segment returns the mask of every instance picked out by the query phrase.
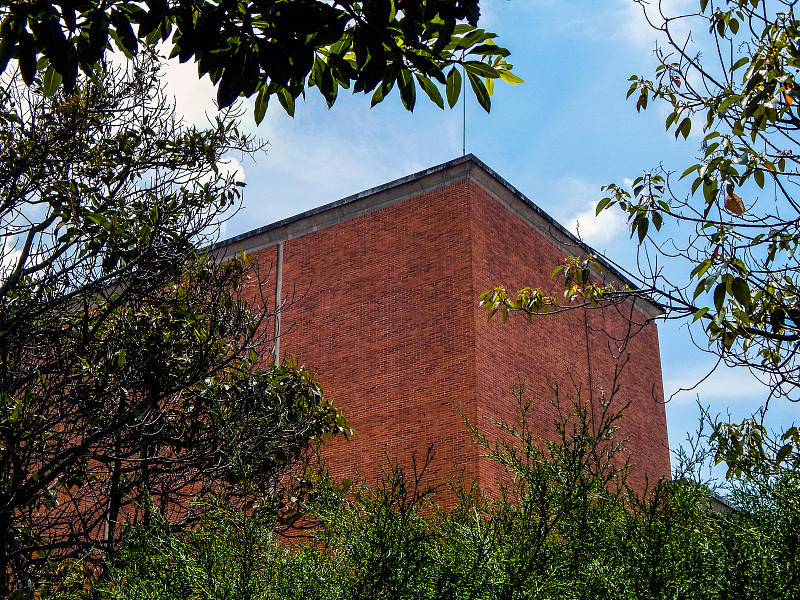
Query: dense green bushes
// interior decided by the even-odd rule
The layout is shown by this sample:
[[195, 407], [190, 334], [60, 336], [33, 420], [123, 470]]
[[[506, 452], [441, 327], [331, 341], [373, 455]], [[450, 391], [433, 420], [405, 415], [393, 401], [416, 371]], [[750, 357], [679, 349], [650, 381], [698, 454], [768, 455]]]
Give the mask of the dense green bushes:
[[269, 512], [256, 510], [246, 517], [221, 505], [210, 511], [203, 527], [176, 537], [159, 528], [129, 530], [124, 549], [109, 581], [91, 593], [114, 599], [346, 599], [389, 598], [393, 599], [640, 598], [793, 598], [800, 592], [798, 533], [800, 521], [791, 504], [799, 498], [797, 480], [784, 480], [769, 488], [750, 489], [744, 481], [735, 491], [740, 513], [718, 514], [710, 510], [708, 489], [700, 484], [659, 482], [642, 499], [625, 486], [626, 465], [619, 465], [614, 423], [619, 416], [607, 405], [598, 425], [593, 425], [581, 407], [563, 413], [558, 425], [558, 442], [543, 444], [531, 436], [525, 420], [527, 405], [521, 400], [521, 420], [515, 425], [500, 424], [506, 435], [495, 444], [478, 435], [490, 459], [502, 463], [508, 474], [507, 484], [492, 500], [460, 485], [443, 494], [456, 504], [448, 511], [436, 506], [437, 491], [424, 485], [424, 465], [410, 473], [393, 464], [375, 486], [337, 486], [323, 476], [317, 496], [307, 508], [319, 524], [310, 537], [291, 543], [273, 538]]
[[132, 531], [120, 565], [100, 596], [122, 599], [256, 598], [297, 599], [406, 598], [412, 599], [613, 598], [790, 598], [797, 596], [797, 515], [771, 513], [715, 515], [704, 508], [702, 488], [681, 487], [632, 510], [623, 503], [610, 502], [585, 514], [571, 514], [544, 539], [526, 528], [525, 508], [462, 504], [447, 513], [436, 511], [428, 501], [414, 506], [398, 492], [407, 482], [401, 477], [333, 509], [315, 538], [292, 548], [270, 537], [268, 528], [260, 527], [256, 519], [220, 514], [196, 532], [176, 538], [156, 530]]

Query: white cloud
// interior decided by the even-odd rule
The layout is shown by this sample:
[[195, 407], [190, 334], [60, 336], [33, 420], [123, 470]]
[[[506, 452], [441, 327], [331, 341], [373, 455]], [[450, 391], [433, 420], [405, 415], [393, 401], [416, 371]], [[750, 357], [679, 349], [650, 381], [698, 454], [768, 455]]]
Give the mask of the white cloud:
[[491, 31], [495, 25], [499, 17], [498, 12], [497, 0], [486, 0], [480, 3], [480, 15], [479, 26]]
[[590, 201], [585, 209], [572, 216], [567, 225], [570, 230], [591, 246], [601, 246], [606, 245], [624, 231], [626, 222], [623, 213], [613, 207], [603, 211], [597, 216], [596, 211], [597, 201]]
[[206, 77], [199, 79], [196, 64], [191, 60], [185, 63], [180, 63], [176, 58], [164, 63], [162, 77], [167, 81], [166, 90], [167, 96], [175, 99], [176, 113], [183, 118], [186, 124], [201, 127], [208, 125], [210, 120], [219, 112], [215, 103], [216, 91], [210, 80]]
[[[243, 167], [237, 159], [233, 157], [227, 156], [218, 161], [217, 166], [219, 175], [222, 179], [226, 179], [231, 176], [235, 182], [243, 182], [245, 179], [245, 172]], [[199, 177], [195, 180], [200, 184], [210, 183], [216, 177], [210, 169]]]
[[[196, 63], [192, 60], [182, 63], [176, 58], [166, 60], [172, 48], [169, 44], [162, 43], [156, 49], [163, 59], [160, 66], [159, 76], [167, 101], [174, 104], [176, 117], [183, 120], [184, 124], [201, 128], [208, 126], [219, 112], [215, 102], [216, 96], [216, 89], [207, 76], [200, 79], [198, 75]], [[120, 52], [114, 48], [107, 56], [110, 63], [119, 68], [125, 68], [129, 60]]]
[[4, 237], [2, 249], [0, 252], [0, 281], [3, 281], [13, 270], [16, 266], [22, 253], [20, 250], [15, 250], [7, 248], [6, 239]]
[[232, 157], [223, 157], [218, 164], [218, 170], [222, 176], [233, 176], [234, 180], [240, 182], [245, 181], [245, 173], [244, 169], [238, 160]]
[[547, 203], [553, 215], [561, 224], [588, 244], [602, 252], [605, 246], [626, 230], [626, 221], [623, 212], [613, 207], [596, 216], [596, 205], [603, 196], [600, 184], [591, 183], [578, 177], [567, 177], [554, 182], [549, 195], [550, 201]]
[[[668, 400], [666, 408], [671, 445], [674, 449], [685, 441], [685, 435], [696, 433], [700, 420], [700, 411], [698, 404], [707, 410], [712, 420], [739, 422], [750, 417], [762, 407], [768, 396], [768, 388], [747, 369], [721, 366], [709, 375], [709, 371], [713, 364], [703, 364], [706, 360], [684, 347], [683, 354], [693, 354], [693, 363], [673, 362], [671, 370], [668, 362], [664, 362], [664, 386], [665, 396]], [[778, 399], [771, 402], [765, 423], [769, 430], [783, 431], [793, 423], [800, 423], [800, 406], [785, 399]], [[667, 349], [662, 345], [662, 353]], [[706, 427], [705, 434], [710, 433]]]
[[[651, 3], [628, 0], [618, 1], [617, 17], [619, 25], [618, 30], [628, 41], [637, 46], [643, 48], [653, 49], [656, 42], [662, 43], [666, 41], [665, 35], [653, 28], [650, 23], [656, 26], [661, 26], [663, 19], [662, 15], [669, 17], [675, 17], [696, 12], [696, 0], [663, 0]], [[690, 19], [682, 18], [671, 21], [670, 30], [675, 40], [683, 41], [690, 35], [692, 24], [697, 22]]]

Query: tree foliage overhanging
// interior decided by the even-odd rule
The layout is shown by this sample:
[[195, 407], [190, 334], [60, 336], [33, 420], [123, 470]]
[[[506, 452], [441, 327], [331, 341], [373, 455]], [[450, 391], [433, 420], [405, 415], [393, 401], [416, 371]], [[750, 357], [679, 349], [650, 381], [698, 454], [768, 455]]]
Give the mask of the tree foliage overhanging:
[[[72, 90], [46, 94], [38, 80], [29, 87], [18, 78], [5, 76], [0, 121], [0, 265], [0, 594], [34, 589], [39, 581], [58, 572], [65, 558], [82, 559], [89, 572], [115, 550], [121, 522], [148, 522], [154, 511], [178, 528], [199, 518], [191, 503], [225, 489], [233, 500], [268, 499], [279, 519], [293, 519], [293, 503], [273, 492], [291, 486], [291, 469], [302, 463], [316, 440], [348, 430], [341, 416], [323, 396], [311, 373], [290, 364], [266, 368], [258, 360], [270, 350], [261, 322], [276, 311], [274, 298], [260, 296], [258, 265], [239, 258], [220, 265], [196, 249], [211, 240], [226, 211], [238, 202], [241, 187], [218, 167], [228, 152], [254, 152], [259, 146], [238, 132], [235, 122], [222, 114], [206, 131], [187, 127], [177, 121], [159, 86], [159, 61], [142, 55], [120, 69], [95, 72], [92, 79], [80, 77]], [[301, 498], [305, 487], [291, 494]]]
[[639, 243], [639, 272], [628, 275], [639, 287], [635, 290], [600, 281], [591, 256], [570, 259], [556, 271], [567, 286], [566, 301], [530, 287], [511, 294], [501, 287], [485, 292], [483, 299], [488, 312], [522, 311], [528, 314], [549, 313], [581, 306], [605, 306], [643, 295], [663, 306], [666, 319], [684, 319], [702, 328], [700, 347], [716, 355], [721, 364], [749, 369], [765, 383], [765, 396], [753, 401], [754, 418], [739, 424], [718, 424], [719, 459], [727, 461], [732, 474], [743, 469], [764, 475], [800, 468], [800, 435], [794, 426], [775, 436], [764, 425], [764, 410], [777, 399], [800, 400], [800, 265], [797, 252], [800, 241], [800, 201], [796, 192], [800, 179], [800, 46], [797, 41], [800, 24], [793, 0], [698, 0], [692, 13], [669, 14], [660, 2], [654, 6], [639, 0], [652, 28], [660, 32], [663, 45], [657, 46], [655, 77], [632, 76], [628, 94], [641, 112], [655, 103], [668, 109], [665, 126], [678, 138], [688, 139], [698, 131], [699, 155], [675, 173], [662, 165], [635, 179], [631, 189], [614, 183], [605, 187], [606, 197], [598, 203], [597, 211], [620, 208], [627, 214], [631, 235]]
[[445, 87], [447, 101], [452, 108], [460, 93], [461, 77], [455, 65], [462, 65], [480, 106], [489, 111], [493, 80], [500, 78], [512, 84], [521, 80], [510, 72], [511, 65], [504, 60], [510, 53], [492, 42], [495, 35], [477, 27], [479, 12], [478, 0], [371, 0], [363, 1], [287, 0], [212, 2], [204, 0], [70, 2], [6, 2], [0, 10], [0, 73], [15, 58], [23, 78], [29, 85], [40, 71], [48, 91], [62, 85], [70, 92], [80, 71], [89, 76], [111, 44], [131, 58], [142, 43], [165, 42], [182, 62], [194, 59], [200, 76], [208, 75], [217, 87], [217, 103], [224, 109], [241, 96], [256, 96], [255, 119], [260, 123], [271, 97], [276, 97], [287, 112], [293, 115], [295, 100], [309, 88], [315, 86], [331, 106], [341, 88], [372, 94], [373, 103], [380, 102], [396, 84], [405, 108], [414, 110], [417, 85], [440, 108], [445, 104], [437, 83]]

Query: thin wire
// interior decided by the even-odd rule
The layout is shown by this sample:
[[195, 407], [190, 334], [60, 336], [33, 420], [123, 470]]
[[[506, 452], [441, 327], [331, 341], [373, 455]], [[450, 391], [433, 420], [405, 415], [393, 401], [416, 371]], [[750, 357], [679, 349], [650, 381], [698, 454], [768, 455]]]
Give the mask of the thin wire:
[[465, 156], [466, 152], [466, 97], [467, 99], [466, 90], [466, 74], [464, 69], [462, 66], [462, 106], [463, 110], [462, 123], [462, 156]]

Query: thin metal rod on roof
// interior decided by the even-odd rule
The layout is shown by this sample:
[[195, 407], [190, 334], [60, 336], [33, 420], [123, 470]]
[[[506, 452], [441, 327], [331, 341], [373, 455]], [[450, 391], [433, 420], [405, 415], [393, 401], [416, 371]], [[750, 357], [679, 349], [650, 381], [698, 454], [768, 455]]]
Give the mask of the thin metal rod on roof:
[[465, 70], [462, 66], [462, 107], [463, 111], [462, 122], [462, 156], [465, 156], [466, 152], [466, 103], [467, 99], [466, 86], [466, 75]]

